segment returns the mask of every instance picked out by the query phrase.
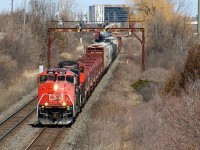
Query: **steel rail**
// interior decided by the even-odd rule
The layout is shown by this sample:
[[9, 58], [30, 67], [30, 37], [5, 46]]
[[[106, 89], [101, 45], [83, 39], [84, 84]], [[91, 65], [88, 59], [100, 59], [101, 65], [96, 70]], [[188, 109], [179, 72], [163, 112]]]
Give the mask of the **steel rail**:
[[29, 114], [24, 117], [16, 124], [10, 129], [2, 136], [0, 137], [0, 141], [3, 139], [13, 130], [27, 118], [36, 110], [36, 108], [29, 113]]
[[6, 118], [2, 121], [0, 122], [0, 126], [1, 125], [7, 121], [9, 119], [16, 114], [25, 107], [29, 104], [34, 100], [38, 97], [37, 96], [25, 104], [12, 114]]
[[48, 150], [50, 150], [52, 147], [56, 142], [65, 128], [66, 127], [63, 127], [58, 134], [55, 139], [50, 145], [47, 149]]
[[[30, 149], [37, 140], [44, 132], [44, 131], [48, 129], [47, 127], [43, 128], [42, 130], [31, 142], [25, 149], [26, 150]], [[56, 142], [59, 138], [61, 134], [65, 128], [66, 127], [62, 127], [59, 132], [49, 145], [47, 148], [47, 150], [50, 150], [52, 147]]]
[[43, 128], [42, 130], [32, 141], [25, 149], [26, 150], [28, 150], [38, 138], [47, 128], [48, 127]]

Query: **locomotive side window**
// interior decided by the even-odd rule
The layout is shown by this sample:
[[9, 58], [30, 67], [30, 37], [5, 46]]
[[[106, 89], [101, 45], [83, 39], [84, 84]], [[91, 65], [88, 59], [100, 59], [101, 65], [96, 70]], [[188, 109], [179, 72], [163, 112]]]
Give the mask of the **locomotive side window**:
[[58, 81], [65, 81], [65, 76], [58, 76]]
[[72, 84], [74, 83], [74, 77], [72, 76], [66, 76], [66, 81]]
[[84, 66], [81, 66], [80, 68], [80, 72], [83, 73], [84, 73]]
[[40, 83], [43, 83], [47, 81], [47, 76], [45, 75], [41, 75], [40, 78]]

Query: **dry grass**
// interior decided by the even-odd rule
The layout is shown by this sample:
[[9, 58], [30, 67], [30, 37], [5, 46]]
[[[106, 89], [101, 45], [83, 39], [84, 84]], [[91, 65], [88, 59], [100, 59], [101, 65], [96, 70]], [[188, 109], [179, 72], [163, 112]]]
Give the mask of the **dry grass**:
[[[100, 99], [93, 107], [91, 113], [91, 121], [87, 125], [86, 135], [83, 139], [82, 143], [76, 147], [80, 147], [83, 149], [106, 149], [114, 150], [119, 149], [119, 150], [128, 149], [134, 150], [155, 149], [167, 149], [170, 142], [165, 139], [164, 135], [159, 128], [158, 124], [156, 124], [156, 117], [157, 113], [154, 111], [153, 102], [148, 100], [153, 97], [156, 90], [159, 86], [163, 84], [169, 72], [162, 68], [154, 68], [148, 69], [142, 74], [140, 64], [138, 61], [141, 56], [139, 55], [134, 55], [135, 53], [139, 54], [138, 50], [132, 48], [131, 44], [128, 44], [124, 47], [126, 48], [120, 59], [119, 58], [120, 62], [115, 71], [112, 79], [110, 82], [110, 86], [106, 88]], [[154, 82], [151, 84], [142, 88], [138, 91], [136, 91], [131, 87], [131, 83], [140, 80], [149, 80]], [[123, 43], [130, 43], [131, 39], [126, 39]], [[150, 101], [144, 103], [143, 104], [142, 100]]]
[[185, 64], [183, 73], [181, 75], [182, 78], [181, 79], [180, 84], [183, 88], [184, 86], [189, 80], [196, 81], [198, 79], [200, 79], [200, 45], [195, 45], [197, 46], [192, 47], [189, 51], [186, 62]]
[[172, 95], [171, 94], [164, 98], [159, 95], [155, 98], [154, 105], [154, 109], [157, 115], [156, 117], [157, 121], [157, 123], [163, 134], [165, 139], [169, 142], [171, 147], [173, 147], [173, 149], [199, 149], [200, 145], [200, 137], [199, 126], [200, 122], [199, 118], [200, 108], [199, 110], [200, 104], [199, 100], [200, 98], [200, 81], [198, 80], [195, 82], [191, 82], [186, 85], [186, 91], [182, 90], [179, 97], [176, 97]]
[[35, 88], [37, 83], [36, 76], [35, 77], [31, 77], [29, 76], [28, 78], [24, 77], [19, 77], [14, 79], [16, 80], [13, 80], [12, 85], [7, 88], [0, 91], [1, 96], [0, 103], [0, 112], [4, 111], [5, 110], [12, 105], [16, 103], [16, 102], [21, 100], [24, 95], [25, 95]]

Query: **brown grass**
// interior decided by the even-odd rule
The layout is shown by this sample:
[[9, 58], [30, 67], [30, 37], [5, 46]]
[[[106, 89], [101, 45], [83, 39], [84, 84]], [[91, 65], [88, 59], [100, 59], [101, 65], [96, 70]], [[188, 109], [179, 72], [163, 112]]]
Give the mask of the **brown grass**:
[[189, 50], [186, 62], [185, 64], [183, 73], [181, 75], [182, 78], [181, 79], [180, 84], [183, 88], [184, 86], [188, 81], [192, 80], [193, 81], [197, 81], [195, 80], [200, 79], [200, 45], [197, 45], [193, 47]]
[[22, 97], [28, 93], [36, 87], [37, 82], [36, 77], [27, 77], [29, 78], [23, 77], [19, 77], [12, 80], [12, 85], [11, 85], [6, 89], [2, 89], [0, 92], [1, 96], [0, 103], [0, 112], [4, 111], [5, 110], [9, 107], [22, 99]]
[[200, 104], [199, 100], [200, 98], [200, 83], [198, 79], [196, 82], [191, 82], [186, 85], [185, 85], [187, 90], [185, 91], [182, 90], [179, 97], [176, 97], [170, 94], [166, 97], [163, 98], [159, 95], [158, 95], [154, 104], [154, 108], [157, 115], [156, 114], [157, 123], [163, 134], [166, 141], [170, 142], [170, 146], [174, 149], [198, 149], [200, 145], [200, 140], [199, 125], [200, 121], [199, 118], [200, 108], [199, 110]]
[[[135, 65], [136, 58], [141, 56], [134, 56], [135, 50], [132, 48], [126, 46], [126, 48], [120, 59], [120, 62], [116, 69], [108, 87], [106, 88], [104, 93], [102, 93], [99, 101], [95, 104], [93, 106], [91, 113], [91, 121], [87, 125], [86, 135], [83, 139], [82, 144], [77, 144], [77, 147], [82, 147], [82, 149], [108, 149], [112, 150], [121, 149], [142, 149], [146, 148], [159, 146], [159, 142], [162, 141], [160, 132], [157, 131], [157, 127], [155, 121], [153, 109], [150, 109], [151, 105], [150, 103], [146, 103], [142, 104], [142, 96], [136, 93], [131, 86], [130, 82], [131, 83], [138, 80], [146, 75], [143, 76], [142, 74], [140, 65]], [[130, 42], [130, 38], [123, 42]], [[148, 140], [148, 143], [145, 141]], [[154, 142], [153, 144], [150, 142]]]
[[174, 95], [179, 94], [182, 88], [185, 88], [185, 85], [189, 82], [193, 81], [193, 82], [199, 79], [200, 79], [200, 45], [197, 45], [189, 49], [188, 55], [185, 63], [183, 72], [177, 71], [176, 72], [175, 68], [172, 69], [170, 74], [164, 85], [163, 92], [163, 94], [167, 94], [170, 93]]

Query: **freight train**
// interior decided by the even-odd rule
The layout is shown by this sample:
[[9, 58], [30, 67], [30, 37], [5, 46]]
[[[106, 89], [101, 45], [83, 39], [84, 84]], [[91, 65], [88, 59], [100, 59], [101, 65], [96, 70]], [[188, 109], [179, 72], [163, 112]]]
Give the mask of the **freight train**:
[[96, 86], [108, 69], [116, 57], [119, 52], [121, 48], [121, 39], [116, 37], [112, 38], [110, 37], [102, 42], [93, 44], [86, 47], [86, 51], [84, 56], [75, 61], [64, 61], [60, 62], [53, 68], [51, 68], [43, 72], [38, 75], [38, 94], [37, 115], [39, 123], [43, 125], [67, 125], [73, 123], [75, 119], [78, 114], [82, 109], [87, 100]]

